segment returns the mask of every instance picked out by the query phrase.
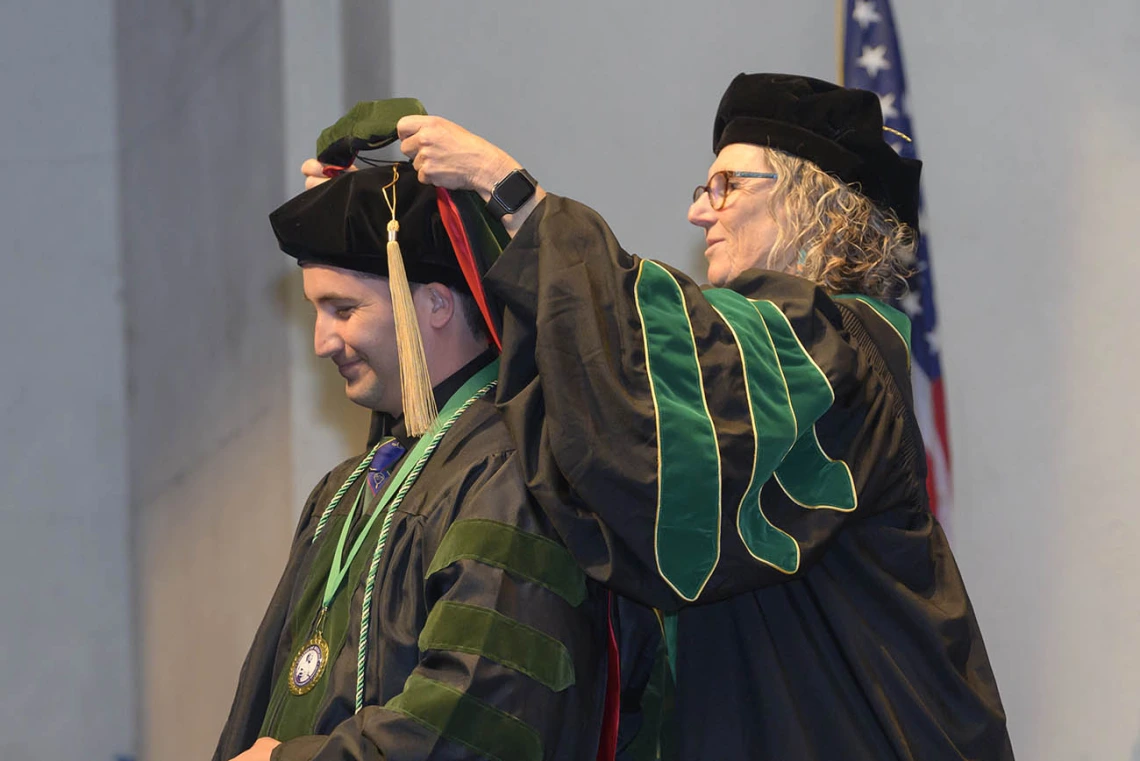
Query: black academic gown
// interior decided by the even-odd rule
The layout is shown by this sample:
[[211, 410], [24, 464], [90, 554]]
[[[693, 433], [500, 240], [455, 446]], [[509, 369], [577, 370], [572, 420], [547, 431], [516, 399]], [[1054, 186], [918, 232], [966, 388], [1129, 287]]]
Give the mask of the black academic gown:
[[[311, 694], [301, 699], [283, 689], [295, 654], [308, 637], [336, 540], [362, 479], [345, 496], [315, 543], [311, 542], [321, 512], [364, 455], [336, 466], [313, 490], [303, 511], [288, 563], [242, 669], [232, 709], [213, 759], [226, 761], [249, 747], [262, 733], [286, 740], [273, 754], [273, 761], [496, 758], [505, 760], [594, 759], [598, 746], [606, 686], [609, 593], [583, 575], [526, 489], [519, 457], [490, 398], [475, 402], [454, 424], [397, 510], [379, 566], [371, 608], [364, 688], [364, 709], [355, 714], [357, 651], [366, 572], [375, 542], [370, 538], [346, 581], [328, 615], [331, 666]], [[439, 404], [491, 356], [484, 356], [437, 388]], [[389, 431], [411, 448], [398, 424]]]
[[974, 614], [943, 531], [927, 507], [924, 449], [912, 409], [906, 317], [873, 299], [833, 298], [804, 279], [773, 272], [747, 271], [726, 289], [701, 289], [676, 270], [625, 253], [598, 214], [571, 200], [548, 195], [497, 262], [486, 282], [505, 306], [503, 362], [497, 399], [523, 459], [530, 489], [588, 575], [626, 596], [663, 610], [676, 688], [676, 715], [664, 728], [680, 759], [797, 759], [1011, 760], [1012, 756], [1002, 705]]

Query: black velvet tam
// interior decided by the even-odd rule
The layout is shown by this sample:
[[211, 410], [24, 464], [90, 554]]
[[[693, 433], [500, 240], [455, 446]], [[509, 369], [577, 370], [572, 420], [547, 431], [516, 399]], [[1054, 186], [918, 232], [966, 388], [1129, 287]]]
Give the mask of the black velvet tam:
[[[379, 166], [346, 173], [302, 193], [270, 213], [270, 221], [282, 251], [298, 259], [299, 263], [314, 262], [387, 277], [387, 227], [391, 214], [382, 189], [392, 181], [393, 174], [391, 166]], [[418, 283], [439, 282], [470, 292], [440, 215], [435, 186], [422, 185], [410, 163], [396, 164], [400, 176], [395, 187], [399, 229], [397, 236], [409, 281]]]
[[733, 80], [722, 97], [714, 124], [713, 145], [716, 153], [730, 143], [744, 143], [770, 147], [806, 159], [861, 192], [881, 208], [893, 212], [898, 219], [918, 230], [918, 216], [920, 161], [900, 157], [884, 139], [882, 111], [878, 96], [870, 91], [845, 88], [818, 79], [784, 74], [742, 74]]

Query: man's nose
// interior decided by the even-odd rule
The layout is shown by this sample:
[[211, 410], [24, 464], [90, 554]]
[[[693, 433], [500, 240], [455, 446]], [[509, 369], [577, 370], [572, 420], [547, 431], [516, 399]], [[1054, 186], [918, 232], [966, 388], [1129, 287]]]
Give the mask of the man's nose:
[[336, 332], [328, 325], [328, 320], [319, 314], [315, 320], [314, 331], [314, 350], [316, 355], [323, 358], [327, 358], [339, 351], [343, 344]]

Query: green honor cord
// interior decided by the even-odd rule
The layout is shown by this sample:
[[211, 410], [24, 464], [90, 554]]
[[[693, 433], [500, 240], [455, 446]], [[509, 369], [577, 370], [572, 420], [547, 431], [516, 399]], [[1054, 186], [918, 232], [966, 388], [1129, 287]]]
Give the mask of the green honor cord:
[[310, 543], [314, 543], [322, 532], [332, 512], [346, 493], [361, 474], [366, 470], [379, 449], [389, 438], [379, 442], [373, 447], [354, 471], [336, 493], [322, 514]]
[[[342, 562], [345, 546], [356, 510], [355, 504], [346, 519], [339, 538], [323, 597], [322, 612], [326, 611], [343, 582], [348, 570], [378, 517], [383, 513], [384, 518], [371, 563], [364, 594], [358, 656], [355, 710], [359, 711], [363, 706], [364, 674], [372, 595], [379, 563], [396, 509], [415, 482], [423, 468], [452, 424], [475, 402], [494, 387], [500, 363], [496, 360], [480, 370], [452, 395], [441, 411], [437, 420], [444, 421], [417, 442], [386, 489], [368, 522], [360, 532], [346, 560]], [[314, 541], [341, 497], [367, 467], [375, 451], [374, 447], [330, 502], [318, 525]]]

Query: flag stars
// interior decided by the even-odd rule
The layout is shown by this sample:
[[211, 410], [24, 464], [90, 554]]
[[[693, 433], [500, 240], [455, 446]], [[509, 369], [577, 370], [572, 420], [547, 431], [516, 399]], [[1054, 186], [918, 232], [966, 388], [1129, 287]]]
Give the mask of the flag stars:
[[899, 118], [900, 113], [896, 104], [896, 93], [887, 93], [886, 95], [878, 95], [880, 102], [884, 121], [894, 118]]
[[870, 0], [856, 0], [852, 14], [852, 18], [859, 23], [861, 29], [865, 30], [872, 24], [881, 21], [882, 17], [876, 9], [875, 3]]
[[905, 313], [910, 317], [913, 318], [921, 314], [923, 310], [922, 308], [920, 295], [913, 290], [906, 293], [900, 300], [900, 305]]
[[887, 49], [887, 45], [878, 45], [876, 46], [863, 46], [862, 51], [862, 55], [855, 59], [855, 63], [866, 70], [871, 79], [875, 77], [882, 71], [891, 69], [890, 63], [886, 60]]
[[937, 330], [931, 330], [925, 334], [926, 342], [930, 352], [933, 355], [937, 355], [941, 353], [940, 337]]

